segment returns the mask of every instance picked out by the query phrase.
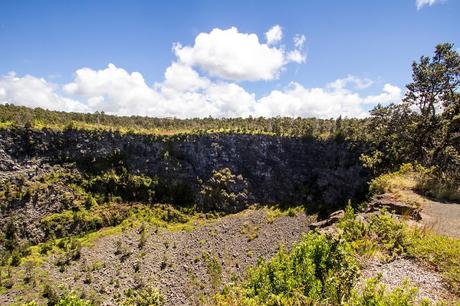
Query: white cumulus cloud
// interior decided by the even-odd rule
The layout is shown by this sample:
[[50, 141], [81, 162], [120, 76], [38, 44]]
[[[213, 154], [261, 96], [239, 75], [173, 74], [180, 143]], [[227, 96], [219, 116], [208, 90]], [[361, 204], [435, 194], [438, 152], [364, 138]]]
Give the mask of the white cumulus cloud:
[[[377, 95], [362, 96], [358, 93], [339, 86], [326, 86], [326, 88], [306, 88], [300, 84], [294, 82], [286, 89], [281, 91], [275, 90], [268, 95], [260, 99], [255, 108], [256, 115], [267, 116], [289, 116], [294, 117], [298, 116], [307, 117], [328, 118], [341, 116], [356, 117], [366, 117], [368, 114], [364, 107], [367, 104], [376, 103], [387, 104], [394, 102], [398, 102], [401, 98], [400, 91], [398, 87], [387, 84], [385, 85], [382, 93]], [[349, 82], [340, 79], [332, 83], [336, 84]], [[395, 92], [397, 88], [400, 92]]]
[[282, 34], [282, 29], [279, 25], [275, 25], [265, 33], [265, 36], [268, 44], [270, 45], [275, 44], [281, 41], [283, 33]]
[[[289, 62], [304, 63], [306, 56], [302, 51], [305, 40], [304, 35], [297, 35], [294, 39], [295, 50], [286, 51], [281, 47], [260, 43], [256, 34], [240, 33], [235, 27], [225, 30], [215, 29], [208, 33], [200, 33], [196, 38], [193, 46], [175, 45], [174, 50], [176, 58], [164, 72], [164, 79], [149, 86], [140, 72], [129, 72], [112, 64], [102, 69], [82, 68], [77, 70], [72, 81], [61, 85], [28, 75], [20, 77], [12, 73], [0, 77], [0, 104], [8, 103], [57, 110], [85, 112], [103, 111], [112, 114], [186, 118], [211, 116], [216, 117], [279, 116], [331, 118], [340, 116], [361, 117], [368, 115], [367, 109], [376, 103], [386, 104], [400, 101], [402, 92], [400, 88], [390, 84], [385, 84], [382, 90], [374, 95], [362, 95], [361, 91], [373, 85], [371, 80], [350, 75], [316, 88], [308, 88], [296, 82], [281, 90], [274, 90], [257, 99], [256, 95], [235, 82], [241, 80], [268, 80], [276, 78], [283, 67]], [[278, 40], [276, 35], [266, 41], [271, 44]], [[203, 75], [196, 68], [197, 66], [207, 73]]]
[[18, 77], [14, 72], [0, 77], [0, 104], [11, 103], [18, 105], [38, 107], [55, 110], [61, 110], [83, 112], [91, 111], [91, 108], [83, 103], [61, 95], [59, 94], [57, 85], [48, 82], [44, 79], [35, 77], [30, 75], [26, 75], [22, 77]]
[[305, 62], [306, 61], [306, 57], [303, 53], [296, 49], [296, 50], [289, 51], [287, 54], [287, 59], [292, 62], [294, 62], [300, 64]]
[[338, 91], [341, 90], [346, 90], [351, 84], [353, 89], [363, 89], [367, 88], [373, 84], [373, 81], [369, 79], [365, 78], [359, 78], [355, 76], [351, 75], [349, 75], [344, 78], [338, 79], [326, 85], [328, 86], [326, 87], [333, 88]]
[[83, 68], [76, 71], [74, 80], [66, 85], [58, 86], [32, 76], [16, 77], [13, 73], [0, 78], [0, 102], [58, 110], [87, 112], [102, 111], [113, 114], [126, 115], [139, 115], [186, 118], [211, 116], [215, 117], [280, 116], [329, 118], [338, 116], [361, 117], [368, 115], [366, 109], [375, 104], [397, 103], [401, 98], [401, 88], [386, 83], [381, 92], [375, 95], [364, 96], [354, 90], [370, 86], [370, 80], [349, 76], [317, 88], [307, 88], [295, 81], [283, 90], [274, 90], [259, 99], [252, 93], [235, 83], [223, 81], [212, 81], [204, 77], [200, 77], [196, 71], [192, 71], [174, 62], [166, 71], [164, 81], [153, 86], [148, 86], [139, 72], [130, 73], [123, 69], [111, 64], [104, 69], [96, 70], [89, 68]]
[[[237, 28], [233, 27], [225, 30], [217, 28], [208, 33], [201, 33], [197, 35], [193, 46], [182, 46], [180, 43], [175, 45], [174, 50], [179, 62], [190, 67], [198, 66], [212, 76], [216, 76], [228, 80], [240, 81], [245, 80], [251, 81], [276, 79], [284, 65], [291, 61], [301, 62], [302, 56], [298, 50], [299, 56], [287, 56], [283, 48], [274, 47], [268, 44], [261, 43], [256, 34], [240, 33]], [[270, 34], [270, 42], [274, 43], [277, 37]], [[276, 32], [276, 26], [266, 33]], [[281, 29], [279, 29], [279, 39], [281, 39]]]

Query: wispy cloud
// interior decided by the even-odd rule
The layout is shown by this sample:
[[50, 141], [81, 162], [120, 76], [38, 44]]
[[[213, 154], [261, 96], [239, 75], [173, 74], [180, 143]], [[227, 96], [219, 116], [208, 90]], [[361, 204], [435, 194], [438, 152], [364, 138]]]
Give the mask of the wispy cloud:
[[419, 10], [425, 6], [431, 6], [437, 3], [439, 3], [444, 1], [446, 0], [416, 0], [416, 4], [417, 10]]

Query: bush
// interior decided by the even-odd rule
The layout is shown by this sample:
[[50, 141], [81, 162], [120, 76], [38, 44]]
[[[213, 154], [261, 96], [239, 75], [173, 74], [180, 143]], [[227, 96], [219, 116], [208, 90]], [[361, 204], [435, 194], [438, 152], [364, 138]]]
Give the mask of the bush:
[[391, 258], [397, 255], [406, 253], [409, 241], [406, 236], [406, 229], [404, 224], [395, 219], [385, 210], [381, 210], [379, 214], [373, 215], [368, 219], [366, 223], [357, 219], [352, 208], [349, 204], [345, 210], [345, 217], [339, 222], [338, 226], [341, 231], [343, 238], [350, 242], [356, 252], [361, 255], [372, 255], [375, 251], [379, 250], [389, 255]]
[[268, 261], [260, 261], [256, 268], [250, 270], [248, 280], [240, 287], [231, 287], [224, 290], [223, 294], [216, 296], [217, 302], [222, 305], [228, 303], [230, 299], [237, 298], [236, 304], [263, 305], [282, 305], [311, 304], [319, 301], [326, 300], [333, 304], [339, 304], [343, 300], [349, 297], [357, 276], [358, 266], [352, 254], [352, 249], [346, 241], [337, 239], [316, 233], [310, 233], [303, 237], [302, 241], [295, 245], [290, 253], [280, 250], [275, 257]]
[[137, 290], [133, 289], [129, 289], [125, 291], [126, 300], [121, 304], [125, 306], [130, 306], [134, 305], [139, 306], [159, 306], [165, 304], [165, 299], [163, 295], [155, 288], [149, 287]]
[[68, 293], [66, 293], [61, 297], [59, 301], [56, 305], [59, 306], [93, 306], [94, 304], [92, 301], [88, 300], [81, 299], [76, 293], [72, 292]]
[[157, 178], [154, 178], [142, 175], [135, 175], [130, 173], [123, 167], [122, 170], [118, 172], [111, 170], [95, 176], [91, 177], [86, 181], [84, 183], [85, 188], [89, 191], [103, 196], [105, 201], [110, 201], [114, 197], [119, 197], [125, 201], [136, 201], [151, 202], [155, 196], [155, 192], [158, 182]]
[[399, 171], [388, 173], [381, 175], [374, 179], [370, 182], [369, 189], [372, 194], [381, 194], [387, 192], [395, 192], [396, 190], [407, 189], [411, 189], [415, 188], [416, 184], [416, 174], [414, 170], [413, 165], [409, 163], [401, 164]]
[[413, 287], [411, 288], [407, 282], [400, 287], [398, 287], [390, 291], [388, 291], [384, 285], [380, 283], [380, 276], [376, 278], [371, 278], [366, 281], [362, 289], [362, 292], [358, 292], [358, 290], [354, 290], [349, 301], [344, 305], [363, 306], [373, 305], [384, 306], [391, 306], [395, 305], [402, 306], [407, 306], [416, 305], [416, 295], [417, 289]]
[[224, 168], [218, 171], [213, 171], [211, 177], [202, 187], [200, 193], [205, 210], [213, 210], [231, 213], [243, 210], [248, 205], [248, 185], [245, 179], [240, 175], [237, 176], [233, 174], [229, 168]]
[[450, 173], [440, 171], [435, 167], [426, 168], [418, 164], [405, 163], [401, 165], [399, 170], [381, 175], [372, 180], [369, 187], [370, 193], [375, 194], [381, 194], [387, 192], [397, 192], [404, 189], [417, 191], [429, 196], [444, 200], [460, 201], [460, 185], [456, 177]]

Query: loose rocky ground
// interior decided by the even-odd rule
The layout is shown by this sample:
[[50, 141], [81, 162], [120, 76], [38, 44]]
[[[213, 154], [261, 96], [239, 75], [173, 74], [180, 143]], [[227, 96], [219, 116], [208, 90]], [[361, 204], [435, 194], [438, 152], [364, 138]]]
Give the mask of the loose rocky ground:
[[[97, 296], [103, 305], [116, 305], [118, 296], [122, 301], [125, 289], [140, 287], [146, 285], [157, 287], [165, 296], [167, 305], [196, 305], [201, 304], [214, 293], [221, 289], [224, 284], [241, 278], [248, 267], [254, 266], [259, 258], [271, 258], [283, 244], [288, 250], [308, 229], [308, 225], [313, 219], [301, 213], [291, 217], [283, 215], [273, 218], [267, 209], [250, 209], [243, 212], [199, 225], [190, 231], [172, 231], [147, 227], [147, 239], [144, 248], [138, 248], [140, 236], [137, 228], [126, 230], [121, 236], [117, 235], [102, 237], [95, 241], [94, 246], [82, 250], [81, 258], [66, 268], [64, 272], [60, 272], [55, 264], [55, 258], [51, 258], [42, 268], [36, 270], [37, 276], [47, 270], [49, 282], [54, 285], [63, 284], [70, 289], [84, 292], [87, 297]], [[21, 296], [26, 299], [38, 296], [38, 292], [34, 293], [29, 287], [18, 290], [13, 289], [0, 296], [0, 304], [9, 304]]]
[[425, 298], [427, 298], [433, 301], [452, 300], [454, 297], [445, 287], [439, 273], [422, 266], [413, 260], [405, 258], [399, 258], [390, 262], [383, 262], [376, 260], [369, 261], [363, 269], [361, 278], [363, 281], [371, 277], [376, 277], [381, 273], [381, 282], [390, 290], [400, 286], [406, 281], [408, 281], [410, 286], [418, 287], [417, 296], [417, 300], [420, 301]]
[[[418, 288], [417, 295], [417, 300], [420, 301], [425, 298], [435, 301], [458, 301], [460, 297], [455, 297], [452, 293], [447, 290], [440, 274], [431, 267], [423, 266], [415, 260], [408, 258], [398, 258], [389, 262], [384, 262], [377, 260], [371, 260], [366, 263], [362, 270], [362, 280], [381, 275], [381, 281], [389, 290], [400, 286], [404, 281], [408, 281], [410, 285]], [[411, 190], [401, 190], [396, 195], [388, 194], [382, 197], [398, 199], [404, 210], [405, 205], [418, 207], [416, 210], [419, 218], [418, 222], [409, 220], [409, 224], [415, 226], [428, 228], [438, 234], [459, 238], [460, 236], [460, 204], [456, 203], [439, 202], [420, 195]]]

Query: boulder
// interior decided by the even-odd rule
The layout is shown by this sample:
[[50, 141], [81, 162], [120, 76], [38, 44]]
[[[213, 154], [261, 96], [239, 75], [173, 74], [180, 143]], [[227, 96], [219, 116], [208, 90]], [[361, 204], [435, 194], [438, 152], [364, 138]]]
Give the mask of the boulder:
[[316, 222], [309, 225], [309, 229], [322, 228], [330, 226], [336, 223], [341, 220], [344, 216], [345, 214], [344, 210], [338, 210], [329, 215], [329, 216], [327, 219]]
[[420, 214], [421, 208], [410, 204], [405, 203], [400, 201], [391, 194], [386, 194], [374, 196], [370, 203], [368, 207], [367, 212], [371, 212], [379, 210], [384, 208], [390, 212], [398, 215], [405, 216], [409, 216], [417, 221], [422, 219]]

